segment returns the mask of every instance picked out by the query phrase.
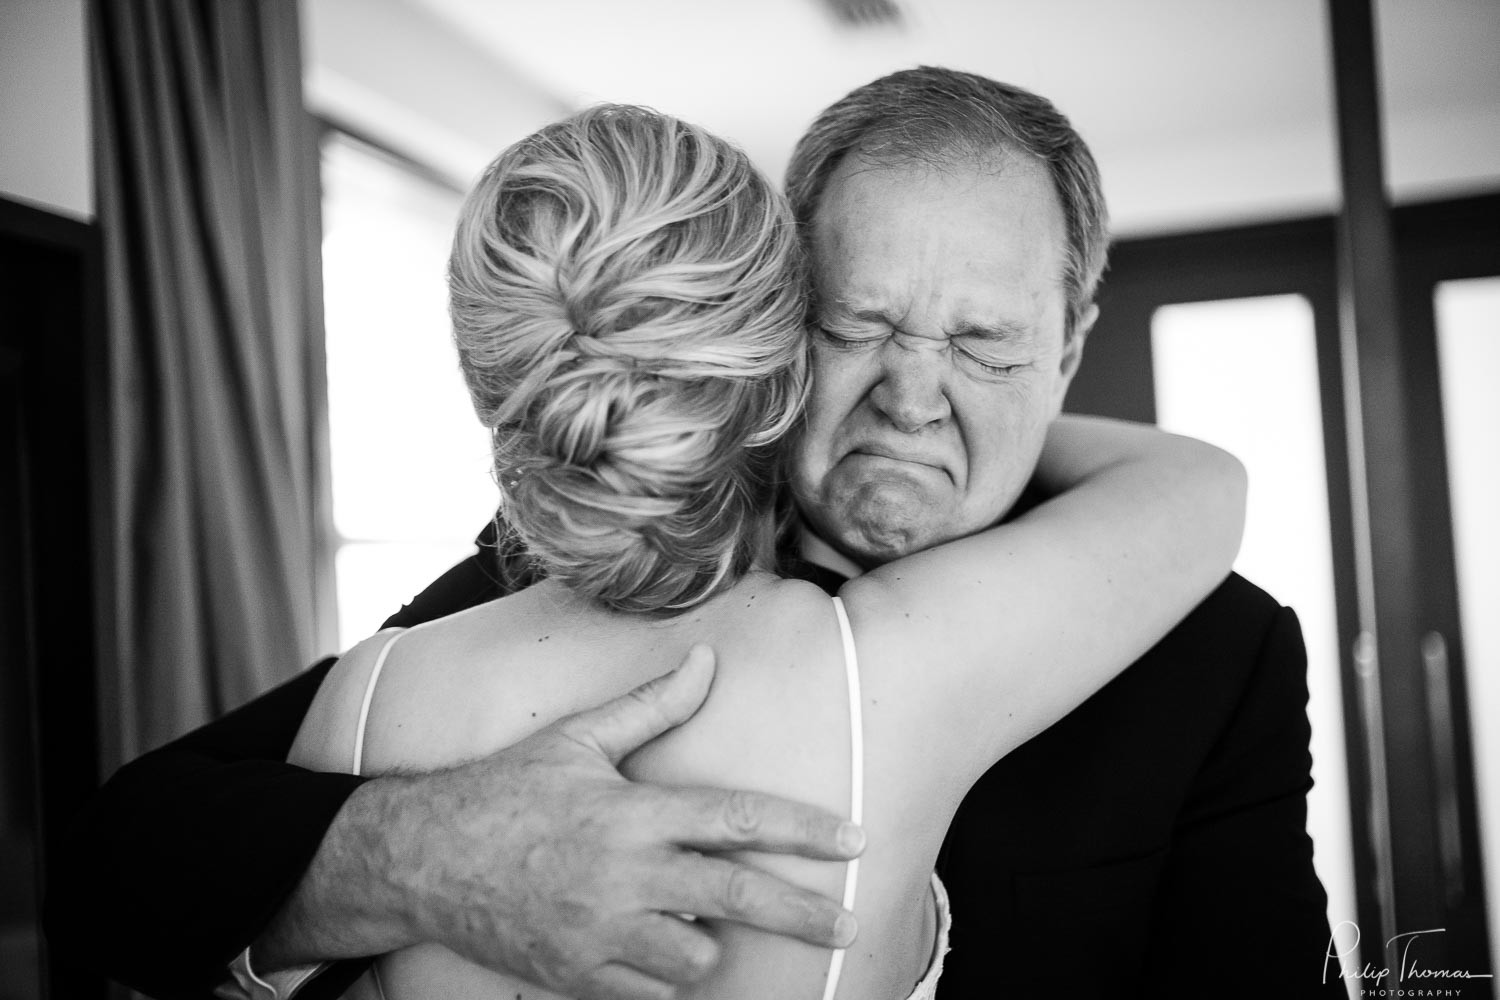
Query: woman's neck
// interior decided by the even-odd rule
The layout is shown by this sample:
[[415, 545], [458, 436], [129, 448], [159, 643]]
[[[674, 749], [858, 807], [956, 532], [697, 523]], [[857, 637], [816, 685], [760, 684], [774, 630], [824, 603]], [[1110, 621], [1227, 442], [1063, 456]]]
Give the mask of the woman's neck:
[[749, 528], [753, 545], [750, 572], [775, 573], [778, 562], [777, 556], [778, 540], [778, 519], [774, 511], [767, 511], [759, 516]]

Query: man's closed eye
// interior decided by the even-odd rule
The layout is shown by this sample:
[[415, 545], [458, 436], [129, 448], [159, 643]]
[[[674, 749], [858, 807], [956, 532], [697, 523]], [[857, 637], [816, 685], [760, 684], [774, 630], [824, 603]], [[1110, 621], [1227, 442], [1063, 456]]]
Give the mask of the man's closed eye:
[[1007, 362], [997, 358], [983, 356], [972, 348], [955, 345], [955, 353], [969, 367], [985, 375], [1000, 377], [1012, 375], [1026, 368], [1027, 364], [1013, 361]]
[[823, 325], [818, 325], [816, 328], [823, 340], [831, 346], [837, 349], [850, 350], [877, 344], [885, 340], [890, 335], [886, 333], [855, 333], [848, 331], [835, 331]]

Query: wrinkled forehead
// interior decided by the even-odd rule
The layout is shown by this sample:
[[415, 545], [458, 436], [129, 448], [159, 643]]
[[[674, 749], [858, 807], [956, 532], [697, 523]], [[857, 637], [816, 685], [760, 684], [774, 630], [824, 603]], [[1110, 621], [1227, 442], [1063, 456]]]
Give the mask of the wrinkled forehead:
[[812, 249], [815, 292], [826, 306], [830, 297], [854, 308], [940, 306], [946, 311], [991, 308], [996, 300], [1064, 299], [1065, 228], [1061, 206], [1046, 166], [1028, 154], [996, 153], [982, 159], [882, 162], [862, 156], [851, 157], [834, 170], [813, 220]]

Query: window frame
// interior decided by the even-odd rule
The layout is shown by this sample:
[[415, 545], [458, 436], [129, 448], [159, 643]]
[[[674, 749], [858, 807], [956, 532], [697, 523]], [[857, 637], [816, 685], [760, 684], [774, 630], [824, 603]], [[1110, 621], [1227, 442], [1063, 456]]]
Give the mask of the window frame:
[[[1349, 455], [1346, 374], [1340, 343], [1336, 219], [1327, 216], [1117, 241], [1112, 249], [1110, 267], [1098, 296], [1101, 312], [1068, 398], [1068, 410], [1154, 422], [1156, 416], [1150, 348], [1150, 319], [1159, 306], [1175, 303], [1299, 293], [1313, 304], [1334, 557], [1334, 578], [1359, 924], [1367, 930], [1382, 927], [1378, 851], [1390, 851], [1397, 930], [1446, 927], [1446, 934], [1424, 937], [1424, 967], [1466, 969], [1475, 974], [1491, 973], [1468, 696], [1465, 680], [1437, 357], [1433, 291], [1440, 281], [1500, 274], [1500, 192], [1398, 206], [1393, 213], [1409, 423], [1406, 460], [1417, 472], [1412, 503], [1422, 516], [1409, 529], [1421, 555], [1419, 579], [1380, 582], [1396, 589], [1418, 620], [1447, 637], [1451, 731], [1444, 733], [1427, 710], [1427, 683], [1422, 662], [1383, 662], [1373, 689], [1354, 662], [1354, 638], [1359, 633]], [[1461, 868], [1457, 893], [1445, 890], [1439, 860], [1438, 759], [1451, 748], [1452, 793], [1457, 799]], [[1371, 815], [1381, 799], [1396, 804], [1382, 820]]]
[[[315, 621], [320, 648], [340, 652], [347, 643], [341, 642], [337, 567], [340, 550], [349, 545], [378, 544], [392, 540], [344, 535], [335, 519], [328, 384], [326, 323], [316, 351], [320, 372], [315, 442], [318, 458], [316, 478], [315, 520], [317, 536], [315, 545], [317, 602]], [[366, 131], [336, 117], [308, 111], [313, 127], [308, 129], [315, 147], [311, 161], [318, 166], [313, 178], [317, 192], [316, 202], [322, 209], [325, 195], [322, 174], [323, 151], [328, 141], [334, 137], [419, 180], [462, 198], [468, 191], [468, 187], [444, 171], [401, 150]], [[324, 302], [323, 267], [319, 267], [318, 301]], [[325, 228], [319, 223], [318, 242], [321, 252]], [[413, 585], [425, 585], [426, 580]]]

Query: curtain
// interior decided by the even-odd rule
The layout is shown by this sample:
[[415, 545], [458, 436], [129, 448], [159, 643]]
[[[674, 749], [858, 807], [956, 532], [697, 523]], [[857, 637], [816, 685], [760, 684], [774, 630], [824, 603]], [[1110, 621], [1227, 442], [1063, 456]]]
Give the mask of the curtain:
[[317, 574], [325, 411], [316, 142], [302, 99], [298, 14], [295, 0], [90, 0], [98, 199], [107, 292], [110, 481], [102, 600], [107, 636], [101, 684], [106, 770], [243, 702], [312, 662]]

